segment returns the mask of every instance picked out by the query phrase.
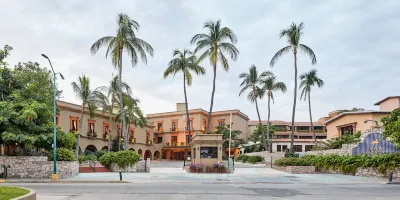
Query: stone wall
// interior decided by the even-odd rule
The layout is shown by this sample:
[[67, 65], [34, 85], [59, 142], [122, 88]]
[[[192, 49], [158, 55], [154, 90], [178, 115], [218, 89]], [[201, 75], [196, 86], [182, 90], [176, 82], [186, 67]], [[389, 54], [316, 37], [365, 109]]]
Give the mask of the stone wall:
[[302, 174], [315, 173], [315, 167], [313, 166], [275, 166], [274, 164], [273, 168], [276, 169], [293, 174]]
[[[0, 156], [0, 164], [10, 165], [10, 168], [8, 168], [8, 178], [51, 178], [51, 174], [53, 173], [53, 161], [47, 161], [47, 157], [43, 156]], [[57, 161], [57, 172], [58, 178], [66, 178], [74, 176], [79, 173], [79, 163], [76, 161]], [[3, 170], [1, 167], [0, 171], [3, 172]]]
[[[389, 176], [390, 171], [384, 174], [380, 173], [377, 169], [369, 168], [360, 168], [356, 170], [355, 176], [374, 177], [378, 177], [380, 178]], [[328, 170], [318, 170], [319, 172], [337, 174], [345, 174], [338, 170], [334, 170], [330, 169]], [[393, 173], [393, 178], [400, 178], [400, 169], [396, 169], [392, 171]]]
[[[110, 170], [114, 172], [126, 172], [130, 173], [141, 172], [145, 172], [149, 173], [150, 171], [150, 163], [151, 165], [150, 159], [147, 159], [147, 163], [146, 160], [142, 160], [140, 161], [136, 164], [135, 165], [124, 168], [121, 168], [117, 166], [114, 164], [111, 165]], [[146, 170], [145, 168], [146, 166]]]
[[274, 161], [280, 158], [283, 158], [284, 156], [284, 152], [281, 152], [271, 153], [267, 151], [260, 151], [262, 152], [257, 152], [247, 153], [243, 155], [254, 156], [260, 156], [264, 157], [265, 161], [265, 163], [271, 163], [271, 155], [272, 157], [272, 161]]
[[336, 154], [341, 156], [344, 155], [352, 155], [353, 148], [354, 148], [358, 145], [356, 144], [343, 144], [341, 149], [330, 149], [326, 150], [310, 151], [301, 154], [304, 155], [319, 155]]

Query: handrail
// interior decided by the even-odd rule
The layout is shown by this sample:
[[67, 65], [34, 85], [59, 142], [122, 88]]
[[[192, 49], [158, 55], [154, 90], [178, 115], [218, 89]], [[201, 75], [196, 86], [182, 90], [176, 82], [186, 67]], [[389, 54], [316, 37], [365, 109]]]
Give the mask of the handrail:
[[[90, 160], [89, 162], [89, 166], [92, 170], [93, 168], [93, 172], [96, 172], [96, 167], [95, 169], [96, 163], [96, 162], [92, 160]], [[92, 164], [93, 164], [93, 165], [92, 166]]]

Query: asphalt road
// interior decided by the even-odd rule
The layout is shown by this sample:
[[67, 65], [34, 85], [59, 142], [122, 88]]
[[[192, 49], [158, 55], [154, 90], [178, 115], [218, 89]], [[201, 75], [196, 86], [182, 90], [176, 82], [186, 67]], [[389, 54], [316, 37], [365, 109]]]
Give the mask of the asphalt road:
[[276, 199], [281, 200], [285, 199], [324, 200], [351, 200], [360, 199], [367, 200], [371, 199], [400, 200], [400, 185], [370, 184], [337, 184], [333, 185], [323, 184], [208, 184], [186, 183], [136, 183], [118, 184], [114, 183], [82, 184], [63, 184], [49, 183], [45, 184], [35, 183], [30, 184], [11, 184], [33, 189], [37, 191], [37, 200], [98, 200], [129, 200], [134, 199], [157, 200], [206, 199], [231, 200]]

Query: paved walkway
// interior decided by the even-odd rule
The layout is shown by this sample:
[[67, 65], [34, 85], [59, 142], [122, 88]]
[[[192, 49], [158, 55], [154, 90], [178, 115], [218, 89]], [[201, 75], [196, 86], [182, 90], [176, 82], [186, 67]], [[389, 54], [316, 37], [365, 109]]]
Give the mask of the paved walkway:
[[159, 161], [151, 161], [151, 166], [152, 170], [154, 168], [182, 168], [184, 163], [184, 161], [180, 161], [166, 160], [163, 160]]

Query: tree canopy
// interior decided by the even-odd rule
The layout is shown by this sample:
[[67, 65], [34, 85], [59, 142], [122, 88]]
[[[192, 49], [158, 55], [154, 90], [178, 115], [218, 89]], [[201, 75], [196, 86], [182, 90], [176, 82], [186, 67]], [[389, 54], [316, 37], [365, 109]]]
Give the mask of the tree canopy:
[[396, 144], [396, 145], [400, 147], [400, 108], [396, 108], [398, 109], [393, 110], [390, 116], [384, 117], [380, 120], [383, 122], [383, 126], [384, 128], [383, 133], [384, 137], [389, 137], [391, 142]]

